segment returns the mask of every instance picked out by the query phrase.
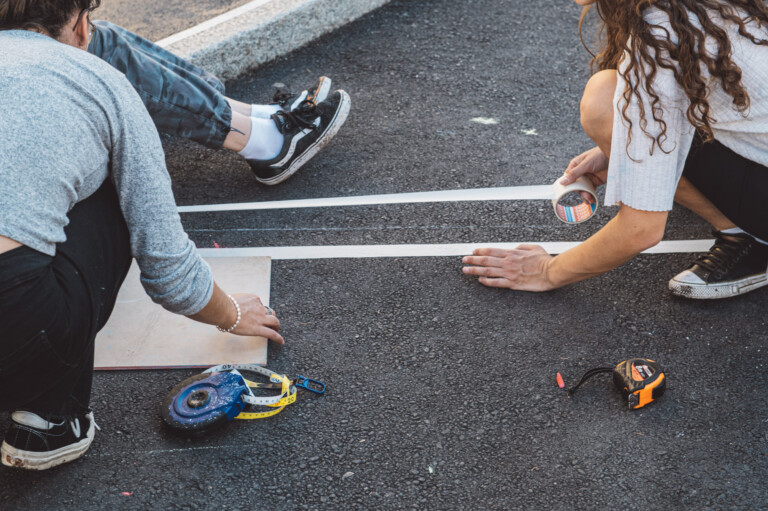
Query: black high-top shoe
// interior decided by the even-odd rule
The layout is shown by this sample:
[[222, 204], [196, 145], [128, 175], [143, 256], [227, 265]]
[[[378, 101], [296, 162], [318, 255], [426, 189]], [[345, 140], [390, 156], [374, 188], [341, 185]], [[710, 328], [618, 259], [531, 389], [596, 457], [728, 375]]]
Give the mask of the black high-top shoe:
[[92, 412], [84, 413], [56, 423], [50, 422], [31, 412], [17, 411], [11, 414], [12, 424], [6, 434], [0, 450], [3, 465], [32, 470], [44, 470], [82, 457], [91, 445], [97, 426], [94, 421]]
[[673, 294], [683, 297], [697, 299], [716, 299], [737, 296], [759, 288], [768, 285], [768, 245], [761, 244], [746, 233], [726, 234], [714, 230], [716, 241], [707, 253], [699, 257], [689, 268], [677, 275], [669, 281], [669, 289]]

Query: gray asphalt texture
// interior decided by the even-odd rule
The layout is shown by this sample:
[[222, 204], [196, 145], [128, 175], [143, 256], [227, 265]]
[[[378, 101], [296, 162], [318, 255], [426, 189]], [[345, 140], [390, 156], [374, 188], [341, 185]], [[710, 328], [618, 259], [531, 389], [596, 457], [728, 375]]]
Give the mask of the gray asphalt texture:
[[153, 41], [157, 41], [210, 19], [249, 2], [249, 0], [165, 0], [161, 2], [149, 0], [102, 0], [101, 6], [93, 13], [93, 19], [104, 19], [112, 21]]
[[[346, 259], [273, 262], [272, 304], [282, 321], [286, 346], [270, 348], [269, 365], [274, 370], [320, 378], [329, 386], [324, 398], [304, 394], [279, 416], [262, 421], [233, 423], [221, 433], [198, 441], [178, 440], [161, 427], [158, 405], [170, 388], [196, 371], [149, 371], [96, 373], [92, 405], [102, 430], [84, 459], [42, 474], [0, 471], [0, 509], [549, 509], [768, 509], [768, 399], [765, 392], [768, 341], [765, 310], [768, 289], [718, 302], [684, 301], [668, 295], [666, 281], [690, 263], [693, 254], [643, 255], [610, 274], [547, 294], [534, 294], [487, 289], [461, 273], [461, 258]], [[353, 96], [353, 113], [335, 141], [289, 182], [274, 188], [259, 187], [238, 157], [167, 138], [168, 161], [180, 205], [552, 183], [573, 156], [590, 147], [578, 124], [578, 101], [588, 74], [588, 55], [580, 48], [576, 31], [579, 10], [568, 1], [427, 0], [396, 2], [228, 86], [232, 97], [251, 102], [266, 102], [275, 82], [302, 89], [323, 73]], [[263, 246], [324, 244], [576, 241], [596, 231], [613, 213], [607, 207], [582, 227], [566, 227], [556, 220], [546, 201], [363, 207], [184, 215], [184, 223], [199, 246]], [[607, 375], [589, 382], [571, 400], [555, 384], [556, 371], [573, 383], [585, 370], [639, 356], [657, 360], [668, 373], [667, 394], [649, 407], [630, 413]], [[688, 212], [673, 211], [666, 239], [708, 238], [707, 226]], [[469, 120], [478, 116], [497, 118], [500, 124], [486, 127]], [[538, 136], [523, 135], [522, 129], [537, 129]]]

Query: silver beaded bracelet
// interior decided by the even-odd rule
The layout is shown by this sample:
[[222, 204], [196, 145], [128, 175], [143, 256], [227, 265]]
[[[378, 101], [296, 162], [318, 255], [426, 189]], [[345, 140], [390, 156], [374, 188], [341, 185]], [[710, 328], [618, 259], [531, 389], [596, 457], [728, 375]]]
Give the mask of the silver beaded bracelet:
[[231, 333], [239, 324], [241, 320], [241, 309], [237, 301], [231, 295], [227, 295], [234, 305], [237, 311], [237, 317], [235, 323], [231, 327], [227, 329], [217, 326], [217, 328], [220, 332], [227, 333]]

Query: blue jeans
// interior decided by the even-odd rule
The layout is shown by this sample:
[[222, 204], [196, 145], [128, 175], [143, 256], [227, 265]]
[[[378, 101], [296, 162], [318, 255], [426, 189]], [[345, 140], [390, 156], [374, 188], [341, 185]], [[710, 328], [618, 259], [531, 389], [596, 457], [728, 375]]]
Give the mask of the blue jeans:
[[105, 61], [124, 74], [139, 94], [159, 131], [193, 140], [211, 148], [220, 149], [231, 128], [232, 110], [224, 95], [225, 87], [218, 78], [147, 40], [121, 27], [107, 21], [95, 21], [94, 36], [88, 48], [89, 52]]

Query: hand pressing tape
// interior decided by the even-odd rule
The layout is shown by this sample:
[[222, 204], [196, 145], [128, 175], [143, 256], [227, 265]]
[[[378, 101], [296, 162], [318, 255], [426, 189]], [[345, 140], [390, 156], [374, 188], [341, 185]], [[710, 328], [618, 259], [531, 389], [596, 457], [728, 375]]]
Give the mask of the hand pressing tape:
[[[597, 211], [598, 203], [595, 188], [588, 178], [582, 176], [572, 183], [568, 185], [562, 185], [559, 178], [553, 185], [554, 190], [552, 203], [556, 216], [565, 223], [574, 224], [582, 222], [590, 218]], [[592, 204], [588, 203], [580, 196], [579, 192], [585, 192], [591, 195], [593, 199]], [[572, 197], [583, 202], [575, 205], [565, 203], [564, 199]]]

